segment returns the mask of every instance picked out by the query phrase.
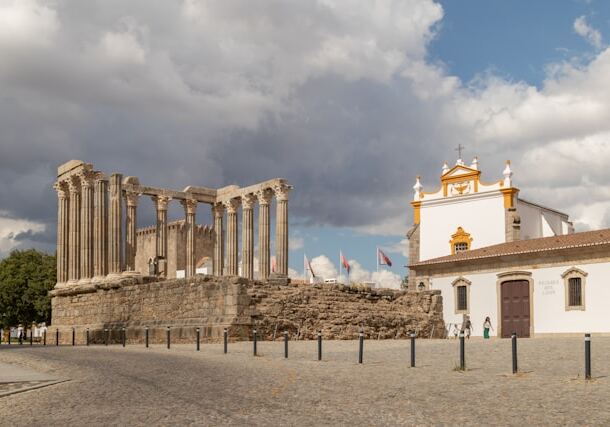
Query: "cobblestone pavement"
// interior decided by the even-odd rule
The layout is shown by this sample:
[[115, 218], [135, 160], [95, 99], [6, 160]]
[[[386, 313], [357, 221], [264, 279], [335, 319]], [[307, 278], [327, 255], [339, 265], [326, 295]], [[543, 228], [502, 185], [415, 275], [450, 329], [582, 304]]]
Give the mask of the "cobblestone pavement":
[[141, 346], [51, 347], [20, 348], [0, 346], [0, 360], [71, 380], [51, 386], [0, 398], [0, 425], [403, 425], [610, 425], [610, 338], [594, 338], [592, 342], [593, 381], [584, 381], [584, 346], [582, 338], [542, 338], [519, 341], [520, 375], [511, 375], [511, 340], [471, 340], [466, 343], [467, 372], [457, 372], [458, 344], [456, 340], [422, 340], [417, 342], [417, 368], [409, 368], [409, 341], [365, 341], [364, 365], [357, 364], [357, 341], [324, 342], [323, 362], [317, 362], [316, 342], [291, 342], [289, 360], [283, 359], [283, 342], [258, 342], [259, 357], [252, 356], [252, 343], [231, 343], [227, 355], [222, 355], [222, 345], [202, 345], [202, 352], [196, 353], [193, 346], [172, 346], [171, 351], [159, 345], [147, 350]]

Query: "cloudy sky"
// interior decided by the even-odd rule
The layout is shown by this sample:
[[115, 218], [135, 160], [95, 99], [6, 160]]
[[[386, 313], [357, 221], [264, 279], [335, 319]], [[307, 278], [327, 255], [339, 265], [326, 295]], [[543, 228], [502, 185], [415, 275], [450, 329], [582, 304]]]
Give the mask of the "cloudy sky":
[[[165, 187], [245, 185], [273, 177], [285, 177], [296, 187], [291, 197], [291, 268], [301, 271], [304, 251], [327, 276], [336, 268], [339, 249], [359, 264], [353, 269], [365, 280], [375, 268], [375, 246], [382, 246], [394, 262], [393, 270], [382, 273], [390, 282], [405, 273], [404, 236], [411, 222], [410, 202], [415, 175], [422, 175], [426, 191], [437, 186], [442, 162], [455, 160], [454, 146], [465, 144], [465, 161], [478, 154], [485, 179], [500, 179], [504, 159], [511, 159], [522, 196], [568, 212], [579, 230], [610, 226], [610, 145], [610, 3], [601, 0], [529, 1], [493, 2], [486, 1], [381, 0], [133, 1], [0, 0], [0, 257], [15, 247], [38, 247], [52, 251], [55, 238], [56, 195], [51, 187], [58, 165], [71, 158], [94, 163], [97, 169], [139, 176], [141, 182]], [[153, 222], [152, 203], [141, 203], [140, 226]], [[180, 208], [174, 207], [170, 215], [180, 218]], [[210, 221], [208, 212], [199, 216], [204, 223]]]

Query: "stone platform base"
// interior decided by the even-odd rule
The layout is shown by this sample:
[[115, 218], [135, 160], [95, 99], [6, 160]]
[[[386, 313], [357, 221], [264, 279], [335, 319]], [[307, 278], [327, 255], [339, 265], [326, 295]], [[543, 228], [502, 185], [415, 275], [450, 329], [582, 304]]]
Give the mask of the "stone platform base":
[[272, 280], [268, 282], [249, 281], [239, 277], [219, 277], [199, 275], [192, 278], [160, 281], [153, 277], [127, 277], [112, 281], [93, 282], [87, 285], [57, 289], [51, 292], [52, 302], [52, 324], [47, 333], [47, 344], [53, 344], [59, 329], [59, 343], [71, 344], [73, 327], [76, 344], [84, 344], [88, 328], [90, 343], [113, 343], [121, 342], [124, 327], [127, 343], [143, 343], [148, 326], [150, 343], [164, 343], [169, 325], [172, 343], [193, 343], [199, 327], [202, 342], [219, 342], [226, 327], [231, 340], [250, 340], [255, 329], [262, 340], [280, 339], [285, 329], [296, 339], [314, 338], [320, 329], [325, 339], [354, 339], [361, 327], [369, 338], [393, 338], [406, 337], [411, 330], [423, 337], [440, 337], [444, 332], [441, 295], [438, 291], [411, 292], [325, 284], [294, 284]]

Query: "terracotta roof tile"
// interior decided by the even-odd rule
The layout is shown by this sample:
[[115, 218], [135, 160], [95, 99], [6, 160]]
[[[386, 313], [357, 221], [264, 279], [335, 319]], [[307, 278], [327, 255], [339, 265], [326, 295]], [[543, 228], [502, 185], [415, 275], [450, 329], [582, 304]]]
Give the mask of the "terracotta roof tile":
[[516, 241], [494, 245], [476, 249], [460, 252], [454, 255], [445, 256], [421, 261], [410, 265], [413, 267], [488, 258], [511, 255], [532, 253], [581, 247], [587, 247], [610, 244], [610, 229], [602, 229], [593, 231], [583, 232], [557, 236]]

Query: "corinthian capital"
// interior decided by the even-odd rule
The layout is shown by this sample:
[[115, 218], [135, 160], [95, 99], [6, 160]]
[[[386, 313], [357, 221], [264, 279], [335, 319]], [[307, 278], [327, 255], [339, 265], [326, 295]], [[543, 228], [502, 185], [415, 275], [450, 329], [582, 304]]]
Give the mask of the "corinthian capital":
[[140, 193], [131, 191], [126, 191], [125, 193], [125, 197], [127, 204], [127, 206], [131, 207], [135, 207], [138, 205]]
[[183, 206], [187, 215], [192, 215], [196, 213], [196, 211], [198, 204], [197, 200], [193, 199], [187, 199], [180, 201]]
[[236, 213], [238, 208], [240, 204], [240, 199], [238, 198], [234, 198], [227, 201], [224, 201], [223, 203], [229, 214]]
[[63, 181], [57, 181], [53, 186], [53, 188], [57, 191], [59, 200], [60, 199], [64, 199], [68, 198], [68, 184], [66, 181], [62, 180]]
[[222, 203], [218, 203], [214, 205], [213, 204], [212, 211], [215, 218], [221, 218], [224, 214], [224, 207]]
[[284, 183], [280, 183], [275, 185], [274, 184], [273, 190], [278, 201], [287, 201], [289, 196], [290, 191], [292, 190], [292, 186], [288, 185]]
[[256, 196], [260, 205], [269, 205], [272, 199], [273, 195], [273, 191], [268, 188], [264, 188], [266, 189], [261, 189], [256, 192]]
[[80, 184], [80, 180], [78, 176], [77, 175], [73, 175], [69, 177], [67, 181], [70, 194], [76, 194], [80, 193], [81, 188]]
[[171, 199], [171, 197], [162, 195], [156, 195], [151, 197], [151, 198], [155, 204], [158, 211], [166, 211], [168, 207], [168, 204]]
[[252, 209], [253, 206], [256, 201], [256, 196], [253, 194], [247, 194], [241, 197], [241, 201], [243, 209]]

